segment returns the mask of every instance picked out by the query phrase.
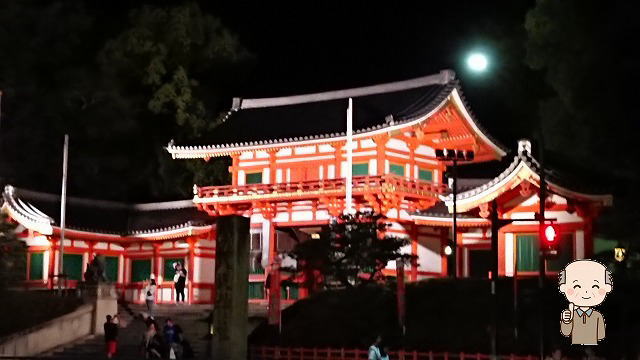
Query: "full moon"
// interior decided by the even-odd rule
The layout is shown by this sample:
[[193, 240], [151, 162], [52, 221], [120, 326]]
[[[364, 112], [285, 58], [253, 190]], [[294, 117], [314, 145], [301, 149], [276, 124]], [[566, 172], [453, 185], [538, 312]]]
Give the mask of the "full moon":
[[475, 53], [470, 55], [467, 59], [467, 64], [471, 70], [478, 72], [481, 72], [487, 69], [488, 63], [487, 57], [484, 55], [479, 53]]

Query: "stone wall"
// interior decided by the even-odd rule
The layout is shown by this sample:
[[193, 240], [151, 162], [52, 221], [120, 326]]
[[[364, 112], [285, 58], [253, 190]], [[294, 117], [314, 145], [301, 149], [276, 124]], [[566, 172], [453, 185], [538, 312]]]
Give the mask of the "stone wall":
[[81, 306], [75, 311], [26, 330], [11, 335], [0, 340], [0, 356], [33, 356], [47, 351], [62, 345], [67, 344], [85, 337], [92, 334], [94, 319], [94, 304], [87, 304]]

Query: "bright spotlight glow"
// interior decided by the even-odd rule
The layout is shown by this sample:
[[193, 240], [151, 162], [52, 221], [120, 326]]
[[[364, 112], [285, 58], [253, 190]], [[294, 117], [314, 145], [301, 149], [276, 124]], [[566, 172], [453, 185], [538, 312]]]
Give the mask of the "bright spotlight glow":
[[485, 71], [488, 65], [488, 61], [487, 57], [483, 54], [479, 53], [472, 53], [467, 59], [467, 64], [469, 68], [473, 71], [477, 72], [481, 72]]
[[451, 246], [447, 245], [444, 249], [444, 254], [448, 256], [452, 254], [452, 250]]

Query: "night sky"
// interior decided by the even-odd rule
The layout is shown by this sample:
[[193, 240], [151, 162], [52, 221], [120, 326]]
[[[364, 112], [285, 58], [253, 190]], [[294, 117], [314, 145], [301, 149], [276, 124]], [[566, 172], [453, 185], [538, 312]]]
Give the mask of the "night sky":
[[[627, 146], [617, 152], [634, 151], [631, 129], [638, 129], [623, 105], [607, 103], [633, 101], [630, 92], [615, 93], [622, 85], [631, 89], [638, 72], [629, 73], [636, 63], [622, 37], [638, 25], [627, 24], [631, 14], [625, 2], [613, 2], [602, 15], [617, 19], [595, 29], [582, 19], [600, 18], [600, 8], [573, 1], [548, 13], [568, 23], [556, 24], [539, 54], [547, 55], [546, 64], [556, 70], [534, 69], [526, 60], [529, 37], [525, 25], [526, 14], [536, 6], [536, 1], [463, 1], [398, 3], [357, 1], [305, 3], [239, 2], [200, 2], [201, 11], [218, 18], [252, 56], [240, 76], [218, 81], [224, 89], [210, 96], [217, 101], [211, 112], [228, 110], [232, 97], [268, 97], [322, 91], [395, 81], [433, 74], [443, 69], [454, 69], [470, 105], [482, 125], [505, 146], [515, 150], [517, 138], [534, 138], [542, 117], [552, 130], [548, 148], [561, 158], [584, 144], [583, 154], [576, 152], [571, 160], [580, 168], [594, 168], [581, 159], [613, 146]], [[83, 115], [65, 95], [83, 92], [89, 86], [101, 87], [108, 77], [100, 73], [100, 51], [106, 42], [117, 37], [130, 23], [130, 11], [143, 5], [139, 2], [122, 1], [98, 2], [78, 0], [66, 2], [29, 0], [4, 7], [32, 6], [19, 20], [7, 10], [0, 29], [0, 46], [6, 60], [0, 67], [0, 88], [4, 90], [0, 167], [3, 182], [42, 191], [59, 192], [63, 133], [72, 133], [70, 195], [126, 201], [155, 201], [189, 197], [194, 179], [161, 149], [172, 138], [189, 139], [183, 143], [206, 143], [206, 134], [191, 138], [179, 135], [175, 122], [145, 114], [145, 102], [126, 114], [107, 104]], [[600, 114], [615, 109], [611, 115], [623, 123], [614, 139], [610, 134], [582, 141], [581, 129], [597, 134], [608, 119], [564, 121], [581, 116], [579, 107], [567, 106], [570, 116], [554, 110], [552, 99], [599, 107], [583, 111]], [[485, 74], [472, 74], [463, 63], [471, 50], [488, 53], [491, 65]], [[564, 76], [563, 70], [570, 74], [565, 78], [589, 80], [587, 86], [571, 83], [565, 88], [590, 90], [586, 94], [557, 94], [565, 85], [552, 82]], [[631, 164], [614, 169], [628, 182], [636, 181], [638, 174]], [[176, 1], [150, 1], [143, 4], [159, 7], [184, 4]], [[74, 70], [84, 69], [76, 78], [91, 79], [76, 86]], [[208, 85], [218, 83], [216, 76], [200, 81]], [[56, 12], [51, 9], [62, 2], [67, 8]], [[573, 6], [582, 13], [567, 18]], [[550, 54], [559, 50], [558, 65]], [[541, 112], [541, 104], [549, 104], [547, 113]], [[608, 172], [606, 166], [595, 170]]]

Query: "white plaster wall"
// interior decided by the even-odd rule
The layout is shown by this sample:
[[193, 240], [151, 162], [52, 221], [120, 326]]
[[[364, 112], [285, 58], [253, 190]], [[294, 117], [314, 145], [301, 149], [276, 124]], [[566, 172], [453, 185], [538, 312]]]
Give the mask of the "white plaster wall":
[[418, 270], [428, 272], [436, 272], [438, 273], [442, 271], [442, 259], [440, 239], [439, 237], [429, 236], [418, 236], [418, 246], [417, 250], [418, 260]]
[[369, 175], [377, 175], [377, 160], [375, 159], [370, 159], [368, 168], [369, 170]]
[[514, 272], [514, 256], [515, 238], [513, 233], [506, 233], [505, 236], [504, 257], [505, 261], [505, 276], [513, 276]]
[[194, 282], [203, 283], [213, 284], [215, 281], [215, 259], [209, 258], [198, 257], [194, 257], [194, 264], [195, 268], [194, 275]]

